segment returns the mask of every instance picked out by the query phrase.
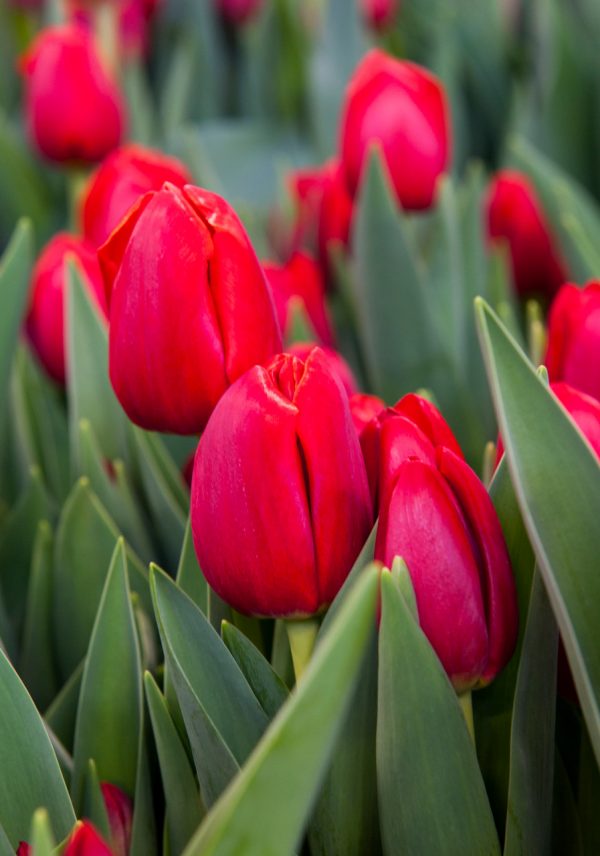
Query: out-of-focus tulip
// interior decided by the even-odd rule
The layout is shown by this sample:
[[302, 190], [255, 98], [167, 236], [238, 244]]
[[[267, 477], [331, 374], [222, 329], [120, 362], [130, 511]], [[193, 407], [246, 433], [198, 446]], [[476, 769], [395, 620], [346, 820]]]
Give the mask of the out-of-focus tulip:
[[320, 268], [311, 256], [303, 252], [295, 252], [285, 266], [266, 261], [263, 266], [272, 289], [280, 326], [285, 338], [289, 333], [291, 318], [294, 302], [301, 302], [314, 331], [323, 345], [329, 346], [333, 345], [333, 331], [325, 301], [324, 284]]
[[356, 193], [370, 148], [375, 142], [379, 145], [400, 203], [406, 210], [420, 210], [429, 208], [433, 203], [438, 179], [448, 166], [450, 150], [450, 126], [446, 95], [440, 81], [424, 68], [409, 62], [397, 60], [380, 50], [372, 50], [362, 61], [356, 70], [347, 89], [342, 121], [341, 144], [342, 161], [346, 182], [352, 194]]
[[186, 167], [177, 159], [137, 144], [128, 144], [112, 152], [100, 165], [88, 181], [81, 201], [81, 215], [82, 227], [85, 237], [97, 246], [106, 241], [134, 203], [146, 192], [160, 189], [166, 181], [180, 188], [191, 183], [191, 177]]
[[208, 582], [220, 596], [241, 612], [264, 616], [299, 617], [318, 613], [334, 599], [369, 533], [372, 523], [372, 509], [364, 464], [345, 393], [319, 348], [314, 348], [305, 362], [287, 354], [280, 355], [266, 368], [255, 366], [232, 386], [217, 405], [197, 448], [193, 478], [191, 514], [193, 536], [198, 557]]
[[268, 362], [281, 348], [281, 338], [269, 284], [246, 233], [233, 209], [217, 194], [189, 185], [182, 189], [167, 183], [160, 191], [145, 193], [98, 252], [105, 279], [110, 317], [109, 340], [109, 373], [115, 393], [130, 418], [145, 429], [185, 434], [200, 432], [225, 389], [251, 366]]
[[60, 162], [96, 162], [117, 146], [122, 136], [124, 124], [124, 107], [120, 92], [103, 65], [92, 36], [84, 27], [74, 24], [46, 28], [40, 33], [22, 59], [21, 66], [25, 79], [25, 98], [27, 123], [30, 136], [41, 152], [49, 159]]
[[120, 50], [127, 56], [133, 57], [146, 55], [149, 47], [149, 27], [161, 0], [66, 0], [67, 11], [69, 19], [92, 30], [94, 26], [94, 11], [107, 2], [111, 3], [115, 10], [116, 21]]
[[371, 28], [377, 31], [383, 31], [392, 24], [396, 15], [398, 7], [398, 0], [360, 0], [360, 8], [364, 19]]
[[486, 199], [486, 219], [489, 238], [492, 243], [505, 242], [508, 248], [514, 286], [520, 295], [538, 294], [552, 297], [566, 278], [566, 273], [540, 203], [533, 187], [527, 177], [516, 171], [506, 170], [498, 173], [491, 182]]
[[69, 839], [63, 852], [63, 856], [114, 856], [109, 846], [100, 835], [94, 826], [87, 820], [77, 824], [74, 831]]
[[29, 339], [42, 364], [50, 376], [63, 385], [65, 381], [65, 343], [64, 326], [66, 265], [70, 256], [79, 265], [94, 301], [103, 318], [107, 315], [102, 276], [94, 247], [83, 240], [67, 233], [58, 233], [44, 248], [33, 268], [30, 301], [26, 321], [26, 331]]
[[[349, 365], [339, 352], [332, 348], [322, 347], [321, 350], [322, 357], [327, 363], [330, 370], [341, 382], [344, 389], [349, 397], [358, 391], [358, 384]], [[305, 362], [314, 347], [314, 343], [300, 342], [296, 342], [289, 346], [287, 352]]]
[[30, 856], [31, 852], [31, 847], [26, 841], [21, 841], [18, 845], [16, 852], [16, 856]]
[[219, 12], [226, 21], [235, 26], [243, 25], [255, 15], [257, 14], [262, 4], [263, 0], [216, 0], [216, 5]]
[[361, 393], [354, 393], [349, 400], [350, 408], [352, 417], [359, 439], [366, 426], [386, 408], [385, 402], [377, 396], [371, 394]]
[[564, 285], [557, 295], [550, 309], [548, 321], [548, 346], [545, 360], [551, 381], [564, 381], [574, 387], [600, 400], [600, 282], [591, 282], [581, 289], [571, 284]]
[[128, 856], [131, 838], [133, 815], [133, 805], [131, 799], [119, 788], [109, 783], [105, 782], [100, 785], [108, 817], [111, 834], [111, 849], [114, 856]]
[[415, 423], [404, 416], [397, 416], [382, 423], [380, 441], [380, 511], [375, 556], [389, 566], [397, 554], [406, 560], [415, 592], [420, 624], [459, 693], [489, 683], [510, 659], [516, 642], [518, 615], [515, 588], [509, 558], [497, 515], [484, 486], [464, 460], [444, 445], [435, 446]]

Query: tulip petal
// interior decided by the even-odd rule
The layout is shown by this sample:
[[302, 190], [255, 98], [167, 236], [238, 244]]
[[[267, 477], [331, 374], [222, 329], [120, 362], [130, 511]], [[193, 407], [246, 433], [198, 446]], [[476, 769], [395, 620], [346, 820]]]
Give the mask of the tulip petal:
[[392, 411], [406, 417], [421, 429], [434, 446], [444, 446], [450, 449], [461, 458], [465, 458], [451, 429], [436, 406], [423, 397], [412, 393], [406, 395], [391, 408]]
[[408, 460], [419, 460], [435, 467], [435, 451], [434, 447], [422, 430], [412, 420], [388, 411], [381, 416], [382, 422], [379, 435], [379, 459], [380, 463], [379, 480], [380, 497], [387, 495], [397, 476], [400, 466]]

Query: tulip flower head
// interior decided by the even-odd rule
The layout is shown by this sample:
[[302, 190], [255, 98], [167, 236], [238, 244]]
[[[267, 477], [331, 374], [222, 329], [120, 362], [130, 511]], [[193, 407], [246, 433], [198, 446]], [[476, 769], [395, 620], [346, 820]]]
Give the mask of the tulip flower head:
[[111, 848], [114, 856], [128, 856], [130, 846], [133, 817], [133, 805], [131, 799], [120, 788], [104, 781], [101, 785], [101, 790], [109, 822], [111, 834]]
[[410, 62], [397, 60], [380, 50], [373, 50], [361, 61], [348, 86], [344, 105], [341, 135], [341, 157], [346, 183], [352, 195], [356, 194], [369, 152], [375, 143], [379, 145], [399, 202], [405, 210], [423, 210], [433, 205], [438, 179], [448, 167], [450, 152], [450, 126], [446, 94], [439, 80], [424, 68]]
[[362, 15], [366, 23], [375, 31], [383, 31], [389, 27], [393, 22], [398, 10], [398, 0], [360, 0], [360, 4]]
[[380, 441], [380, 511], [375, 556], [390, 567], [395, 556], [401, 556], [407, 564], [416, 596], [420, 624], [458, 693], [490, 682], [509, 660], [516, 642], [518, 615], [514, 582], [506, 545], [494, 507], [481, 481], [461, 457], [444, 445], [436, 445], [433, 435], [403, 415], [397, 415], [382, 423]]
[[199, 433], [225, 389], [251, 366], [268, 362], [281, 348], [281, 337], [269, 285], [244, 228], [231, 207], [217, 195], [190, 185], [180, 189], [167, 182], [160, 191], [145, 193], [98, 252], [107, 291], [110, 318], [109, 339], [109, 374], [117, 397], [132, 421], [146, 429], [184, 434]]
[[239, 26], [244, 24], [257, 14], [262, 4], [262, 0], [216, 0], [216, 5], [219, 12], [225, 21], [234, 26]]
[[[323, 347], [320, 350], [330, 369], [340, 381], [349, 398], [358, 391], [358, 384], [350, 366], [340, 353], [333, 348]], [[304, 361], [307, 359], [314, 346], [314, 343], [304, 342], [296, 342], [287, 349], [289, 354], [293, 355]]]
[[571, 284], [563, 285], [551, 306], [548, 318], [548, 343], [545, 361], [551, 381], [563, 381], [579, 390], [600, 400], [600, 282], [590, 282], [583, 289]]
[[84, 821], [77, 824], [63, 851], [64, 856], [114, 856], [110, 848], [93, 825], [88, 821]]
[[191, 516], [194, 544], [203, 572], [214, 590], [237, 610], [248, 614], [294, 618], [310, 616], [325, 609], [338, 592], [372, 527], [372, 510], [365, 469], [345, 392], [320, 349], [315, 347], [304, 361], [288, 354], [279, 355], [266, 367], [255, 366], [229, 388], [217, 406], [201, 438], [196, 455], [192, 487]]
[[311, 326], [323, 345], [329, 346], [333, 345], [333, 335], [332, 326], [325, 300], [325, 292], [323, 278], [320, 268], [313, 258], [304, 252], [296, 251], [286, 264], [281, 266], [271, 262], [265, 262], [263, 266], [272, 289], [280, 326], [285, 339], [289, 334], [294, 301], [301, 302]]
[[61, 162], [95, 163], [118, 145], [124, 130], [124, 105], [120, 92], [104, 66], [92, 35], [85, 27], [73, 23], [47, 28], [39, 34], [21, 61], [21, 68], [25, 78], [25, 106], [29, 135], [41, 153], [51, 160]]

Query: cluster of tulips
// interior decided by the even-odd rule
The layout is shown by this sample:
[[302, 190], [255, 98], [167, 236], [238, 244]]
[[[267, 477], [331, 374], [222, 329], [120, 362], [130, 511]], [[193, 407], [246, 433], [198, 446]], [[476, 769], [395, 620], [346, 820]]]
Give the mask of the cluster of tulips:
[[[33, 269], [24, 332], [44, 371], [60, 387], [68, 381], [66, 286], [74, 264], [109, 340], [109, 381], [128, 420], [144, 430], [199, 438], [196, 450], [181, 469], [190, 489], [190, 524], [198, 563], [212, 591], [241, 615], [285, 620], [299, 681], [310, 654], [320, 619], [335, 599], [376, 524], [374, 559], [387, 569], [401, 556], [409, 572], [419, 624], [468, 712], [471, 691], [489, 685], [513, 657], [519, 631], [518, 598], [505, 537], [486, 484], [468, 462], [454, 431], [428, 391], [399, 390], [399, 401], [386, 402], [363, 387], [361, 376], [342, 354], [330, 301], [340, 287], [336, 259], [352, 256], [357, 204], [371, 158], [379, 158], [399, 210], [426, 213], [435, 208], [452, 153], [452, 119], [444, 85], [431, 71], [375, 48], [365, 55], [347, 84], [341, 112], [337, 154], [321, 165], [293, 170], [285, 178], [292, 216], [274, 208], [269, 222], [273, 257], [260, 260], [240, 217], [225, 198], [197, 184], [183, 160], [138, 143], [126, 143], [127, 111], [110, 55], [98, 41], [100, 5], [80, 0], [69, 5], [68, 22], [42, 30], [21, 60], [26, 123], [30, 144], [45, 159], [68, 168], [93, 166], [73, 198], [73, 231], [57, 233], [40, 252]], [[548, 308], [548, 336], [542, 353], [552, 391], [600, 457], [600, 281], [580, 287], [568, 283], [568, 266], [533, 185], [525, 174], [506, 168], [491, 176], [480, 215], [488, 249], [505, 251], [515, 298], [535, 298]], [[128, 854], [134, 804], [116, 783], [101, 783], [111, 836], [108, 844], [89, 821], [77, 825], [64, 854]], [[155, 2], [121, 3], [117, 22], [125, 50], [145, 51]], [[374, 30], [382, 33], [399, 11], [396, 2], [363, 2], [361, 12]], [[261, 4], [219, 1], [218, 7], [227, 27], [242, 26]], [[493, 469], [503, 456], [502, 437], [498, 437]], [[22, 841], [19, 856], [33, 851]]]

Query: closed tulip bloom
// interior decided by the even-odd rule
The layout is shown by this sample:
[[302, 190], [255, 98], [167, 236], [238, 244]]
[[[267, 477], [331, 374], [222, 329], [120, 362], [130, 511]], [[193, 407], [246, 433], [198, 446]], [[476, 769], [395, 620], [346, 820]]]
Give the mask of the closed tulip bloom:
[[[351, 368], [347, 362], [339, 352], [332, 348], [324, 347], [320, 348], [323, 359], [327, 362], [329, 368], [336, 376], [340, 381], [348, 397], [354, 394], [358, 391], [358, 384]], [[305, 361], [314, 347], [314, 343], [308, 342], [295, 342], [287, 348], [288, 353], [299, 358], [300, 360]]]
[[331, 346], [333, 342], [333, 334], [331, 322], [325, 300], [325, 292], [323, 278], [320, 268], [313, 258], [304, 252], [296, 251], [285, 265], [278, 265], [272, 262], [265, 262], [263, 266], [272, 289], [280, 326], [285, 338], [289, 334], [294, 302], [300, 302], [314, 331], [323, 345]]
[[104, 243], [135, 202], [146, 192], [160, 190], [166, 181], [180, 188], [191, 183], [190, 172], [178, 159], [165, 155], [161, 152], [136, 144], [128, 144], [117, 149], [106, 157], [89, 179], [82, 198], [80, 216], [85, 237], [97, 247]]
[[344, 175], [340, 162], [332, 159], [328, 164], [324, 173], [323, 190], [318, 216], [317, 239], [319, 257], [325, 271], [330, 274], [331, 261], [330, 256], [332, 247], [339, 246], [346, 248], [350, 246], [351, 228], [354, 205], [346, 186]]
[[40, 361], [49, 375], [63, 385], [66, 379], [65, 358], [65, 287], [68, 259], [72, 258], [79, 267], [94, 303], [102, 317], [107, 317], [102, 275], [94, 248], [83, 240], [67, 233], [59, 233], [44, 248], [33, 268], [30, 300], [25, 325], [28, 338]]
[[133, 804], [130, 798], [120, 788], [104, 781], [101, 785], [102, 795], [107, 813], [111, 835], [111, 849], [114, 856], [128, 856], [130, 846], [133, 816]]
[[416, 597], [420, 624], [458, 693], [489, 683], [510, 659], [516, 641], [518, 617], [515, 588], [508, 554], [496, 512], [482, 483], [462, 458], [443, 445], [436, 447], [416, 424], [403, 416], [398, 416], [382, 424], [380, 443], [381, 464], [380, 509], [375, 555], [389, 567], [397, 554], [406, 560]]
[[77, 824], [63, 851], [63, 856], [114, 856], [110, 848], [92, 824], [88, 821], [84, 821]]
[[545, 361], [551, 381], [564, 381], [574, 387], [600, 400], [600, 282], [589, 282], [583, 289], [567, 283], [561, 288], [550, 309], [548, 320], [548, 343]]
[[21, 66], [25, 79], [25, 105], [29, 133], [40, 152], [52, 161], [94, 163], [118, 145], [124, 130], [124, 105], [118, 88], [103, 65], [92, 36], [85, 27], [73, 23], [44, 29], [35, 40], [22, 60]]
[[363, 17], [368, 26], [377, 31], [383, 31], [392, 24], [396, 15], [398, 6], [398, 0], [360, 0], [360, 6]]
[[556, 245], [535, 190], [526, 176], [516, 171], [505, 170], [498, 173], [491, 182], [486, 199], [486, 220], [489, 239], [493, 243], [505, 243], [508, 249], [513, 282], [518, 293], [522, 295], [538, 295], [553, 296], [566, 278], [566, 272]]
[[232, 208], [218, 195], [189, 185], [182, 189], [168, 183], [159, 191], [146, 193], [98, 251], [106, 285], [110, 316], [109, 347], [109, 373], [116, 395], [130, 419], [145, 429], [185, 434], [200, 432], [225, 389], [251, 366], [269, 361], [281, 348], [281, 337], [270, 290], [264, 273], [246, 233]]
[[367, 425], [383, 411], [386, 406], [384, 401], [377, 396], [365, 393], [356, 393], [349, 397], [350, 408], [353, 421], [359, 438]]
[[343, 113], [341, 137], [341, 155], [346, 182], [352, 195], [356, 193], [369, 151], [377, 143], [383, 156], [399, 202], [407, 211], [428, 209], [433, 203], [438, 179], [448, 166], [450, 153], [450, 126], [446, 95], [440, 81], [424, 68], [410, 62], [397, 60], [380, 50], [372, 50], [359, 64], [347, 89]]
[[243, 25], [254, 16], [257, 14], [262, 4], [263, 0], [216, 0], [216, 5], [219, 12], [226, 21], [235, 26]]
[[364, 464], [345, 393], [319, 348], [314, 348], [305, 361], [286, 354], [277, 356], [267, 368], [255, 366], [234, 384], [218, 403], [197, 448], [192, 486], [191, 519], [196, 552], [206, 578], [218, 594], [239, 611], [260, 616], [301, 617], [318, 613], [329, 605], [343, 583], [372, 527], [372, 510]]

